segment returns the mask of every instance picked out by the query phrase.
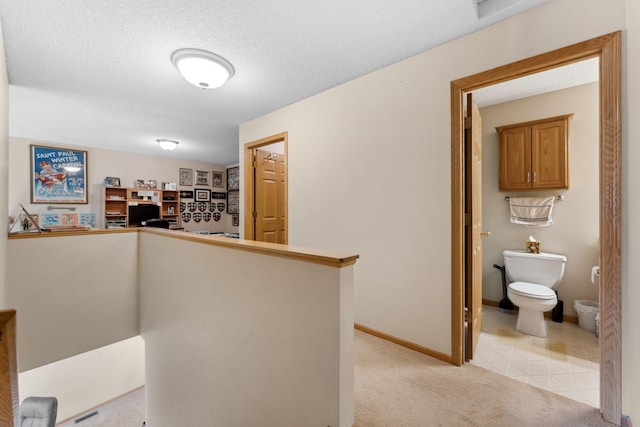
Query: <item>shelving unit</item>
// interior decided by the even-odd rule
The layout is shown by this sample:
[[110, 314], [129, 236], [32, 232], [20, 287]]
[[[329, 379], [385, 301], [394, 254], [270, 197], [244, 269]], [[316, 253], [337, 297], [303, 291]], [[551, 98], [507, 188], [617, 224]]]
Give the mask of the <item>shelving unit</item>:
[[162, 193], [161, 218], [169, 221], [170, 227], [176, 228], [180, 226], [179, 199], [179, 192], [176, 190], [163, 190]]
[[128, 216], [129, 212], [129, 206], [141, 205], [146, 204], [160, 206], [160, 218], [168, 220], [171, 228], [180, 228], [179, 193], [177, 190], [167, 190], [109, 187], [105, 187], [103, 192], [104, 210], [104, 228], [108, 229], [133, 227], [138, 225], [134, 224], [130, 224]]
[[125, 228], [128, 226], [127, 221], [127, 188], [105, 187], [103, 195], [104, 205], [104, 227], [108, 229], [119, 228]]

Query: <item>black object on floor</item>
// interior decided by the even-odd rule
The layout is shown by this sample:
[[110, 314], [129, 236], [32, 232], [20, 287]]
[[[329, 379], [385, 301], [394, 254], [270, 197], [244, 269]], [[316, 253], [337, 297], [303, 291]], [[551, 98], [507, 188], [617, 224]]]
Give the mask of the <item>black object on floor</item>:
[[507, 291], [506, 276], [505, 266], [500, 266], [494, 263], [493, 267], [500, 270], [502, 280], [503, 298], [498, 305], [498, 309], [503, 312], [510, 314], [515, 314], [516, 310], [512, 302], [508, 299], [507, 295]]
[[[557, 305], [552, 309], [552, 319], [554, 322], [561, 323], [563, 322], [563, 301], [558, 299]], [[556, 290], [556, 294], [557, 296], [557, 292]]]

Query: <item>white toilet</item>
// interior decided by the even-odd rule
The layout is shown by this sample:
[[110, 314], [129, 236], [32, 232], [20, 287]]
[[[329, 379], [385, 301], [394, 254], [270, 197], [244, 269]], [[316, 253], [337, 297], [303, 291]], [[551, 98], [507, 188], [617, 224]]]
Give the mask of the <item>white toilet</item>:
[[566, 261], [566, 257], [562, 255], [547, 253], [534, 254], [528, 253], [523, 250], [504, 250], [503, 255], [506, 273], [511, 282], [507, 287], [507, 296], [512, 303], [519, 307], [516, 329], [523, 333], [541, 337], [547, 337], [547, 327], [542, 313], [552, 310], [557, 303], [557, 297], [554, 290], [563, 278]]

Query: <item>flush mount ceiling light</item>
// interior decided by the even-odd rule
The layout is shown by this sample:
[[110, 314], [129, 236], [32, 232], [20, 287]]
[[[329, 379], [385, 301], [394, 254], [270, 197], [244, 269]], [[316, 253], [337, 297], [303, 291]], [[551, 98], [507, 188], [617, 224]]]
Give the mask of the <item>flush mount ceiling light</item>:
[[179, 143], [178, 141], [166, 139], [157, 139], [156, 141], [158, 142], [162, 149], [166, 150], [167, 151], [171, 151], [175, 149]]
[[216, 88], [222, 86], [234, 73], [234, 68], [227, 60], [213, 53], [198, 49], [187, 48], [175, 51], [171, 56], [171, 60], [174, 65], [188, 82], [196, 86], [206, 89]]

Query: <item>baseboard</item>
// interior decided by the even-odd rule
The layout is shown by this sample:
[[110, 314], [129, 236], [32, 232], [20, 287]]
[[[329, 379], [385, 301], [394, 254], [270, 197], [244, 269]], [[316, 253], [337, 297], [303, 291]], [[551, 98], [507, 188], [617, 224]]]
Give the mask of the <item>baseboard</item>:
[[449, 363], [454, 364], [450, 355], [445, 354], [411, 342], [377, 330], [355, 323], [354, 328], [371, 335], [394, 343], [413, 350]]
[[[571, 315], [563, 314], [563, 321], [565, 321], [571, 323], [578, 324], [578, 317], [576, 316]], [[483, 299], [481, 304], [489, 306], [496, 307], [497, 307], [499, 303], [498, 301], [494, 301], [485, 299]], [[547, 318], [551, 318], [551, 312], [549, 311], [544, 313], [544, 317]], [[516, 309], [517, 311], [517, 306]]]
[[629, 416], [623, 415], [621, 415], [621, 427], [633, 427], [630, 419]]

